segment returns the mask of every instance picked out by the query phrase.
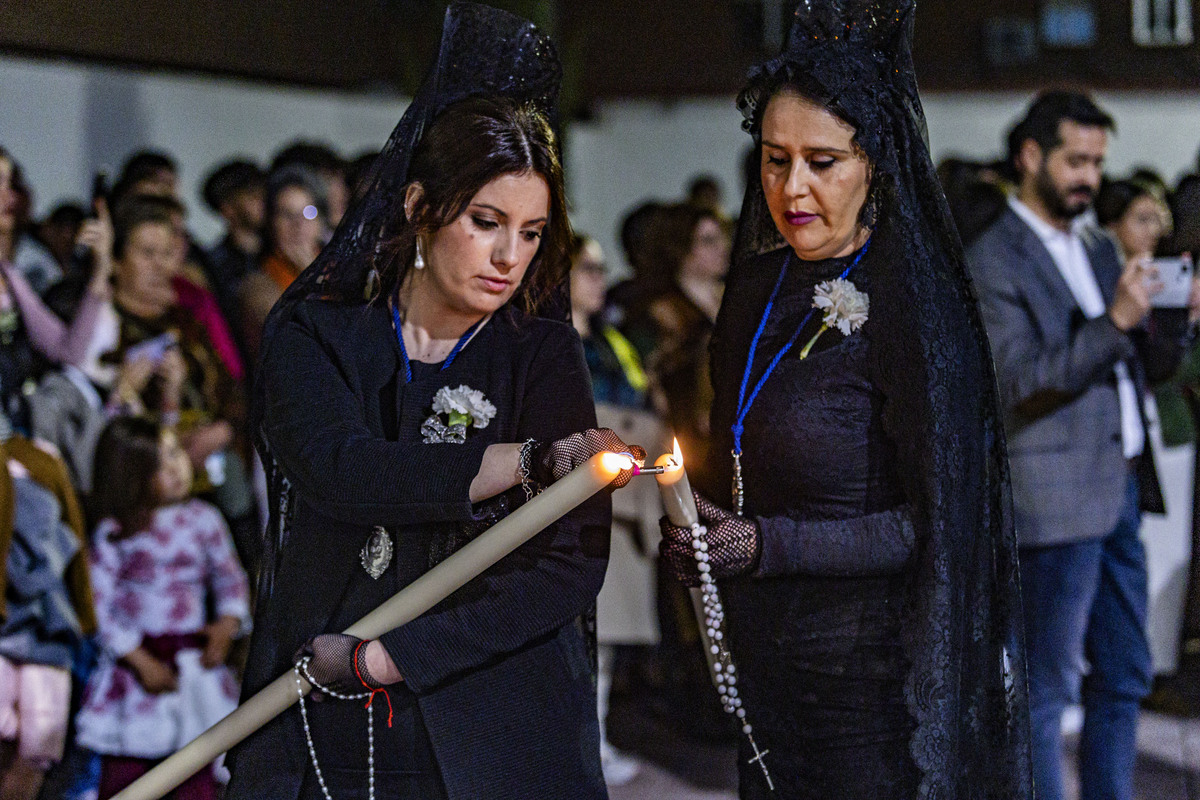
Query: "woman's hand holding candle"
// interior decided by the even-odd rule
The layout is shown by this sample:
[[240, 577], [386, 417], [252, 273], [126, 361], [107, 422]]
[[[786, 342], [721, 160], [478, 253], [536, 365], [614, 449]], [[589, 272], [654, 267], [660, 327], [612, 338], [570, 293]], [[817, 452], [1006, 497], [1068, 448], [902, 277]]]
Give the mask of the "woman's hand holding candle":
[[[660, 554], [673, 577], [693, 588], [701, 583], [699, 563], [709, 564], [708, 572], [713, 579], [743, 574], [754, 567], [761, 551], [761, 533], [756, 522], [727, 511], [692, 490], [684, 465], [679, 443], [675, 439], [673, 453], [662, 455], [654, 464], [666, 470], [656, 478], [667, 514], [660, 522], [663, 538], [660, 547]], [[697, 538], [692, 528], [696, 524], [703, 525], [707, 530], [702, 548], [698, 548]], [[697, 558], [697, 549], [706, 556], [704, 563]]]
[[[756, 522], [721, 508], [693, 490], [692, 494], [697, 510], [699, 523], [707, 528], [706, 551], [709, 573], [715, 579], [731, 577], [750, 571], [756, 565], [761, 549], [761, 533]], [[687, 586], [699, 586], [700, 577], [692, 528], [673, 524], [669, 517], [664, 517], [660, 522], [663, 538], [660, 544], [660, 554], [670, 575]]]
[[[486, 448], [480, 470], [471, 485], [469, 495], [473, 503], [484, 501], [504, 492], [516, 485], [525, 485], [531, 495], [535, 489], [543, 489], [562, 478], [598, 453], [630, 454], [637, 465], [645, 459], [645, 451], [641, 447], [626, 445], [615, 432], [608, 429], [588, 429], [553, 441], [493, 444]], [[613, 483], [615, 489], [627, 484], [635, 472], [629, 468], [620, 472]]]
[[[564, 477], [597, 453], [605, 452], [630, 454], [635, 463], [643, 463], [646, 457], [646, 451], [638, 445], [626, 445], [612, 429], [598, 428], [575, 433], [556, 441], [535, 443], [531, 454], [530, 477], [541, 486], [547, 486]], [[622, 470], [611, 484], [613, 488], [620, 488], [628, 484], [635, 473], [631, 470]]]
[[[310, 638], [296, 655], [296, 663], [304, 665], [304, 674], [311, 677], [316, 685], [343, 694], [357, 694], [366, 689], [374, 690], [396, 682], [399, 678], [391, 676], [397, 672], [389, 657], [387, 661], [390, 671], [382, 667], [376, 659], [376, 669], [372, 671], [367, 649], [375, 640], [368, 641], [343, 633], [327, 633]], [[319, 699], [320, 692], [314, 687], [314, 699]]]
[[[367, 689], [375, 690], [401, 681], [402, 677], [384, 648], [377, 640], [364, 640], [354, 636], [341, 633], [327, 633], [310, 638], [297, 654], [297, 664], [307, 659], [305, 670], [319, 685], [344, 694], [355, 694]], [[314, 699], [318, 699], [319, 692], [314, 690]]]
[[403, 677], [382, 644], [376, 639], [369, 642], [364, 651], [367, 668], [373, 678], [379, 683], [386, 686], [403, 681]]

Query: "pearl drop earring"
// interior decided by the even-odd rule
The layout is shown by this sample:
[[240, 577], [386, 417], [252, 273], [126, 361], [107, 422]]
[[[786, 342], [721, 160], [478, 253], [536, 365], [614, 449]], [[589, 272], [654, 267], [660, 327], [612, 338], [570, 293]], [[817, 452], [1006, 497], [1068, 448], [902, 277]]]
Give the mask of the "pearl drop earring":
[[421, 241], [418, 237], [416, 241], [416, 247], [413, 265], [414, 269], [420, 270], [425, 268], [426, 264], [423, 253]]

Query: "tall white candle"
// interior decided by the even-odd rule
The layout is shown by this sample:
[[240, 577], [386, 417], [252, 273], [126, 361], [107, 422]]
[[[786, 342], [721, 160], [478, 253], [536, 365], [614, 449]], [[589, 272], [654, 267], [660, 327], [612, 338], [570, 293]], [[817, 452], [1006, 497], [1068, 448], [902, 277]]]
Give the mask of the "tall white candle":
[[[674, 444], [674, 454], [664, 454], [655, 461], [655, 467], [667, 467], [666, 471], [656, 476], [667, 517], [672, 524], [686, 529], [699, 522], [698, 512], [677, 439]], [[689, 591], [698, 628], [711, 676], [716, 676], [713, 667], [719, 657], [714, 651], [714, 644], [707, 632], [708, 628], [702, 593], [699, 588], [691, 587]]]
[[[706, 590], [710, 592], [710, 605], [706, 608], [703, 589], [691, 588], [690, 593], [699, 631], [713, 684], [721, 696], [723, 708], [726, 712], [736, 715], [755, 755], [748, 762], [758, 764], [770, 790], [774, 791], [774, 784], [764, 759], [769, 751], [759, 749], [741, 701], [734, 690], [735, 668], [726, 642], [715, 642], [709, 634], [710, 624], [715, 628], [716, 637], [721, 637], [721, 606], [715, 584], [708, 583]], [[657, 476], [662, 497], [668, 518], [676, 526], [688, 528], [699, 522], [699, 515], [683, 463], [683, 458], [676, 439], [673, 455], [664, 454], [656, 462], [656, 466], [668, 467], [665, 472]], [[714, 618], [711, 624], [708, 617], [711, 612]]]
[[675, 446], [675, 455], [665, 453], [655, 461], [655, 467], [665, 467], [666, 471], [656, 476], [667, 516], [673, 525], [688, 528], [699, 522], [699, 515], [676, 439]]
[[[633, 466], [627, 456], [611, 453], [599, 453], [446, 559], [345, 631], [362, 639], [373, 639], [421, 615], [613, 481], [620, 471]], [[239, 708], [115, 796], [113, 800], [157, 800], [298, 701], [294, 672], [289, 671], [267, 686]], [[302, 680], [305, 694], [311, 688]]]

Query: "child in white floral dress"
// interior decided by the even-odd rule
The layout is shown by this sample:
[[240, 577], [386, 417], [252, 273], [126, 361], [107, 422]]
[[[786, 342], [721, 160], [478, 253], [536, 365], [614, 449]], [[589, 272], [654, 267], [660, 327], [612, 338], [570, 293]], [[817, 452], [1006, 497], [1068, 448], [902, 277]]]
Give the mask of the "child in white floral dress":
[[[127, 417], [115, 419], [101, 437], [96, 452], [94, 500], [100, 522], [93, 536], [91, 572], [99, 624], [100, 661], [88, 684], [82, 708], [76, 719], [79, 743], [102, 755], [100, 800], [113, 795], [235, 708], [238, 689], [233, 673], [224, 664], [232, 639], [246, 632], [249, 624], [248, 581], [236, 558], [228, 528], [216, 508], [189, 495], [192, 479], [190, 462], [172, 432], [147, 418]], [[212, 770], [204, 770], [175, 791], [178, 800], [215, 800], [217, 789]], [[208, 608], [215, 609], [215, 621], [205, 615]]]

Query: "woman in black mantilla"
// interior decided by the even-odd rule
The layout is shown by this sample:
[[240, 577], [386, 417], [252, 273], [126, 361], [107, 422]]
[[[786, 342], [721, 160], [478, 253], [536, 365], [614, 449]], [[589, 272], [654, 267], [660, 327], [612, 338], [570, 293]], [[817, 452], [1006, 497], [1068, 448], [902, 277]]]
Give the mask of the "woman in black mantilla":
[[583, 623], [603, 582], [608, 550], [609, 506], [604, 494], [581, 505], [425, 615], [368, 643], [338, 633], [523, 502], [532, 484], [548, 485], [599, 450], [629, 450], [611, 431], [597, 430], [584, 356], [564, 292], [569, 239], [558, 146], [551, 124], [560, 71], [551, 45], [528, 22], [484, 7], [457, 3], [448, 11], [437, 63], [370, 173], [370, 187], [344, 219], [327, 249], [286, 292], [266, 324], [256, 414], [274, 500], [244, 692], [249, 697], [300, 659], [315, 685], [341, 695], [373, 691], [374, 743], [368, 748], [368, 713], [362, 703], [326, 698], [285, 712], [233, 752], [228, 799], [560, 797], [604, 798], [595, 694]]
[[[747, 744], [741, 766], [741, 797], [926, 799], [1029, 798], [1028, 726], [1018, 586], [1004, 452], [992, 368], [959, 243], [930, 159], [911, 61], [912, 0], [881, 6], [853, 0], [803, 1], [782, 55], [755, 70], [739, 102], [761, 153], [761, 181], [747, 190], [731, 274], [712, 343], [714, 457], [695, 469], [712, 576], [718, 577], [740, 696], [775, 786], [772, 796]], [[685, 583], [698, 581], [690, 531], [664, 524], [663, 558]]]

